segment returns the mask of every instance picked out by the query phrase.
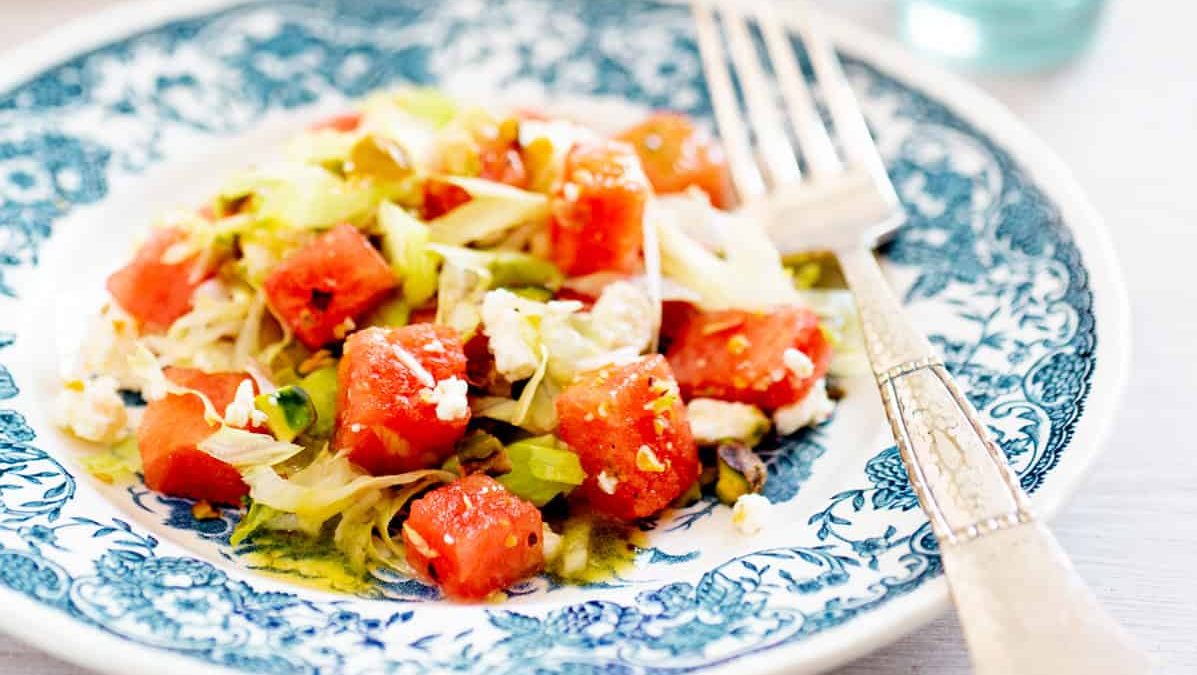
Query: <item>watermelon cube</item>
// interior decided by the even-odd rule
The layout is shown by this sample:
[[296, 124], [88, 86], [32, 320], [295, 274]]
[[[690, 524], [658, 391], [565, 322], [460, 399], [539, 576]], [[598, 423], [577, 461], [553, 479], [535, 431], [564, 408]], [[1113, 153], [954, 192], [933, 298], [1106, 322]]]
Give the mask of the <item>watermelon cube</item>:
[[629, 274], [638, 271], [642, 249], [644, 212], [651, 190], [633, 147], [615, 140], [578, 143], [567, 153], [562, 181], [550, 201], [551, 215], [550, 234], [553, 260], [567, 275], [576, 276], [605, 271]]
[[658, 513], [689, 488], [697, 479], [700, 467], [697, 449], [675, 379], [667, 361], [659, 355], [649, 355], [624, 366], [612, 366], [584, 375], [563, 391], [556, 402], [559, 421], [557, 435], [578, 454], [587, 477], [580, 490], [596, 511], [628, 522]]
[[438, 466], [453, 453], [455, 443], [464, 433], [471, 415], [466, 396], [467, 361], [461, 341], [454, 330], [445, 326], [428, 324], [414, 324], [399, 328], [372, 327], [355, 333], [347, 340], [338, 371], [338, 408], [334, 447], [348, 453], [350, 460], [375, 475], [393, 474]]
[[733, 310], [691, 313], [675, 329], [667, 355], [685, 398], [704, 397], [752, 404], [769, 411], [801, 401], [817, 380], [825, 375], [831, 358], [831, 348], [819, 326], [818, 318], [810, 309], [794, 306], [786, 306], [764, 313]]
[[720, 144], [707, 131], [685, 115], [671, 112], [659, 112], [653, 114], [637, 125], [622, 132], [618, 137], [634, 146], [647, 176], [657, 194], [685, 192], [689, 187], [699, 187], [710, 197], [712, 204], [719, 208], [727, 208], [735, 202], [730, 171]]
[[292, 328], [297, 338], [306, 346], [314, 350], [342, 338], [355, 326], [354, 322], [382, 302], [398, 281], [384, 258], [356, 228], [348, 224], [341, 224], [309, 243], [277, 266], [265, 281], [264, 288], [271, 307]]
[[483, 474], [472, 474], [433, 491], [412, 503], [409, 516], [402, 529], [408, 562], [420, 576], [439, 585], [448, 597], [467, 600], [481, 599], [537, 572], [544, 567], [542, 516], [535, 506], [509, 492], [494, 479]]
[[198, 253], [176, 262], [164, 262], [163, 257], [172, 246], [183, 241], [187, 234], [179, 228], [164, 228], [154, 230], [129, 263], [107, 279], [107, 288], [119, 306], [140, 323], [143, 333], [159, 333], [165, 331], [177, 319], [191, 310], [194, 291], [212, 274], [211, 269], [204, 266]]
[[[234, 467], [198, 449], [197, 445], [220, 428], [218, 424], [209, 424], [204, 417], [204, 404], [194, 395], [171, 394], [148, 403], [136, 434], [147, 487], [163, 494], [227, 504], [239, 504], [248, 493], [248, 487]], [[219, 413], [223, 413], [234, 397], [241, 382], [253, 379], [244, 373], [205, 373], [197, 369], [168, 367], [164, 371], [165, 376], [178, 385], [199, 391], [209, 398]]]

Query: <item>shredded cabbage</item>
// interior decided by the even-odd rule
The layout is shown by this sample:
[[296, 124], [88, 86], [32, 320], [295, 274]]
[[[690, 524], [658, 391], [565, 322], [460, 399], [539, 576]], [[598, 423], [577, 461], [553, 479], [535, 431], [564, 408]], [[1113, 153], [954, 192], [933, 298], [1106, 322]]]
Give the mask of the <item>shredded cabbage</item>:
[[[471, 402], [472, 412], [474, 416], [506, 422], [534, 434], [547, 434], [556, 429], [558, 422], [554, 401], [561, 391], [561, 387], [546, 377], [534, 389], [525, 413], [520, 417], [520, 401], [505, 397], [491, 396], [475, 397]], [[526, 392], [531, 382], [524, 387]]]
[[316, 232], [311, 230], [301, 230], [271, 225], [259, 225], [239, 233], [237, 241], [241, 256], [236, 262], [234, 269], [242, 279], [255, 288], [260, 288], [268, 276], [281, 261], [316, 237]]
[[139, 383], [139, 389], [145, 401], [155, 401], [172, 394], [183, 395], [194, 395], [200, 399], [204, 407], [204, 418], [210, 424], [223, 424], [223, 418], [211, 401], [203, 392], [178, 385], [167, 378], [154, 354], [143, 344], [139, 342], [129, 358], [129, 367]]
[[540, 348], [540, 361], [536, 369], [525, 385], [524, 389], [517, 400], [517, 404], [511, 423], [519, 427], [524, 423], [538, 391], [545, 377], [549, 360], [548, 349], [542, 344]]
[[531, 376], [540, 362], [541, 345], [549, 350], [548, 376], [558, 384], [568, 384], [578, 373], [615, 363], [623, 363], [641, 353], [650, 345], [654, 330], [651, 305], [645, 293], [631, 282], [618, 282], [608, 286], [590, 312], [581, 312], [581, 303], [569, 301], [536, 302], [502, 289], [487, 293], [482, 306], [484, 329], [499, 372], [510, 381], [518, 381]]
[[540, 435], [556, 429], [555, 397], [580, 373], [610, 365], [632, 362], [649, 346], [654, 329], [647, 297], [636, 285], [628, 282], [618, 282], [608, 286], [590, 312], [580, 312], [582, 304], [571, 301], [536, 302], [503, 289], [488, 292], [482, 304], [483, 325], [497, 369], [510, 383], [528, 379], [518, 400], [494, 396], [475, 399], [473, 406], [474, 415], [506, 422]]
[[375, 134], [399, 143], [408, 153], [415, 166], [421, 167], [430, 166], [437, 153], [437, 139], [440, 128], [439, 120], [429, 118], [421, 114], [420, 106], [416, 106], [416, 113], [404, 107], [401, 101], [405, 96], [405, 89], [371, 95], [363, 101], [360, 107], [362, 118], [358, 131], [363, 134]]
[[272, 522], [285, 515], [284, 513], [259, 502], [253, 502], [242, 517], [230, 536], [230, 545], [238, 546], [260, 528], [267, 527]]
[[261, 295], [242, 285], [229, 286], [213, 281], [196, 293], [192, 310], [172, 323], [164, 335], [145, 335], [140, 341], [156, 353], [163, 365], [189, 366], [208, 371], [225, 371], [243, 369], [248, 363], [256, 346], [257, 328], [260, 324], [265, 310], [265, 301]]
[[442, 262], [437, 291], [437, 308], [436, 323], [453, 327], [467, 340], [475, 333], [481, 320], [481, 307], [491, 283], [491, 273], [484, 267], [479, 267], [465, 257], [452, 256], [447, 258]]
[[227, 426], [223, 427], [196, 445], [199, 449], [241, 471], [260, 465], [271, 466], [285, 461], [305, 450], [302, 446], [292, 443], [279, 441], [269, 434], [257, 433]]
[[293, 162], [247, 171], [235, 176], [221, 189], [220, 198], [227, 202], [249, 199], [243, 212], [252, 215], [257, 222], [297, 229], [325, 229], [346, 221], [360, 225], [370, 218], [384, 195], [384, 188], [371, 181], [346, 181], [319, 166]]
[[411, 307], [419, 307], [436, 294], [438, 281], [437, 274], [438, 256], [429, 249], [430, 232], [428, 227], [398, 206], [390, 202], [383, 202], [379, 208], [378, 221], [383, 233], [383, 253], [403, 282], [403, 297]]
[[526, 224], [546, 225], [549, 213], [547, 199], [544, 195], [515, 188], [501, 183], [475, 178], [445, 177], [444, 180], [465, 190], [471, 196], [470, 200], [429, 223], [432, 241], [442, 244], [460, 246], [490, 238]]
[[82, 461], [82, 465], [87, 472], [102, 482], [113, 484], [123, 484], [131, 481], [143, 470], [136, 436], [130, 436], [105, 450], [87, 455]]
[[397, 475], [373, 477], [351, 463], [343, 454], [325, 452], [314, 460], [309, 466], [286, 478], [282, 477], [270, 466], [258, 465], [242, 470], [242, 477], [250, 487], [250, 496], [254, 501], [295, 516], [295, 529], [316, 536], [325, 522], [346, 509], [366, 492], [411, 484], [426, 478], [435, 478], [447, 482], [453, 480], [454, 474], [439, 470], [415, 471]]
[[262, 434], [223, 429], [199, 445], [201, 449], [235, 466], [250, 487], [251, 506], [229, 541], [236, 546], [259, 529], [297, 531], [316, 538], [330, 520], [338, 518], [332, 537], [333, 544], [344, 554], [353, 570], [364, 571], [374, 564], [403, 569], [403, 547], [391, 537], [391, 522], [410, 498], [437, 483], [452, 481], [457, 475], [443, 470], [426, 470], [386, 476], [371, 476], [353, 464], [342, 454], [323, 451], [307, 466], [284, 477], [275, 466], [295, 456], [302, 448], [289, 443], [282, 443]]
[[453, 260], [462, 266], [486, 271], [490, 273], [493, 287], [525, 287], [532, 286], [555, 290], [562, 286], [566, 278], [559, 268], [552, 262], [527, 253], [505, 250], [483, 250], [438, 244], [432, 244], [428, 247], [444, 258]]
[[[696, 293], [701, 307], [708, 310], [733, 309], [764, 310], [781, 305], [799, 303], [800, 299], [774, 245], [756, 222], [748, 218], [721, 213], [707, 205], [701, 210], [694, 209], [697, 198], [691, 195], [658, 197], [651, 203], [646, 218], [655, 224], [660, 238], [661, 262], [664, 276]], [[711, 233], [715, 249], [705, 246], [699, 237], [683, 228], [683, 224], [702, 225]], [[703, 219], [695, 223], [696, 215]]]

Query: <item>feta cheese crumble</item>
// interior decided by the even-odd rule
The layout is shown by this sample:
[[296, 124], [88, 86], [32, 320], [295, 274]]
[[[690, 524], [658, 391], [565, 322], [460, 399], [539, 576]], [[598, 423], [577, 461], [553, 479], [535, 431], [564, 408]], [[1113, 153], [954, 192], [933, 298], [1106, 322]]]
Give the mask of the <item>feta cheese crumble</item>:
[[97, 375], [101, 374], [115, 378], [119, 386], [134, 389], [139, 386], [140, 380], [129, 364], [129, 358], [136, 350], [138, 335], [137, 322], [112, 304], [105, 306], [100, 316], [91, 323], [87, 336], [80, 345], [78, 370], [87, 375]]
[[542, 524], [543, 553], [546, 563], [551, 563], [561, 554], [561, 543], [562, 537], [553, 531], [547, 524]]
[[468, 388], [468, 383], [458, 377], [452, 377], [437, 382], [435, 387], [422, 390], [421, 395], [423, 399], [436, 405], [436, 414], [438, 419], [442, 421], [452, 421], [461, 419], [469, 414], [470, 410], [467, 396]]
[[598, 474], [597, 479], [598, 487], [605, 493], [613, 496], [620, 480], [610, 475], [604, 470]]
[[638, 354], [648, 347], [654, 335], [654, 309], [646, 293], [636, 284], [625, 281], [619, 281], [605, 286], [589, 314], [593, 332], [601, 344], [612, 350], [629, 350]]
[[489, 340], [489, 348], [495, 358], [495, 367], [504, 377], [513, 382], [531, 377], [540, 362], [539, 355], [524, 335], [530, 328], [521, 308], [527, 301], [504, 289], [497, 289], [486, 294], [482, 302], [481, 313], [484, 331]]
[[267, 422], [265, 413], [256, 409], [254, 403], [254, 390], [252, 381], [247, 378], [239, 384], [233, 399], [226, 408], [224, 412], [224, 421], [226, 425], [237, 428], [246, 428], [251, 422], [256, 425], [263, 425]]
[[56, 399], [56, 424], [78, 438], [98, 443], [111, 444], [118, 442], [128, 435], [128, 413], [118, 392], [118, 383], [114, 378], [105, 376], [88, 381], [76, 380], [70, 381]]
[[814, 364], [806, 354], [799, 350], [794, 348], [788, 348], [783, 353], [783, 361], [787, 369], [800, 378], [807, 378], [814, 374]]
[[773, 419], [779, 434], [786, 435], [793, 433], [802, 428], [822, 423], [828, 419], [834, 410], [835, 404], [827, 395], [825, 379], [819, 379], [812, 387], [809, 393], [798, 403], [778, 408], [773, 415]]
[[771, 508], [771, 502], [761, 494], [749, 493], [739, 497], [733, 506], [732, 521], [739, 532], [746, 535], [754, 535], [761, 531]]
[[687, 415], [695, 441], [701, 445], [711, 445], [728, 440], [740, 440], [752, 445], [768, 431], [770, 424], [768, 417], [758, 408], [752, 405], [706, 398], [694, 398], [687, 405]]

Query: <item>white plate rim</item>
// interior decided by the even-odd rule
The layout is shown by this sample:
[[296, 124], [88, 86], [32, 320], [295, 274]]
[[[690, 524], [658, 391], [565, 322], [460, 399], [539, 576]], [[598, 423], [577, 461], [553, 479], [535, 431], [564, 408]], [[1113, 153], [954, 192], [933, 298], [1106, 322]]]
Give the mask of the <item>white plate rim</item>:
[[[1033, 499], [1037, 512], [1049, 519], [1058, 514], [1067, 500], [1082, 484], [1107, 439], [1124, 389], [1131, 351], [1129, 300], [1114, 246], [1100, 215], [1062, 160], [1001, 102], [959, 76], [915, 57], [891, 41], [830, 15], [825, 17], [829, 35], [842, 52], [875, 64], [904, 84], [924, 92], [974, 126], [1011, 155], [1058, 208], [1082, 255], [1093, 300], [1093, 313], [1098, 322], [1095, 368], [1081, 417], [1060, 461]], [[8, 588], [0, 587], [0, 597], [8, 611], [0, 614], [0, 631], [80, 667], [115, 675], [155, 675], [166, 671], [200, 675], [227, 675], [238, 672], [161, 649], [133, 643], [36, 602]], [[941, 576], [847, 624], [828, 629], [816, 640], [791, 644], [744, 656], [707, 672], [812, 673], [835, 667], [896, 641], [945, 612], [950, 598], [946, 581]], [[83, 15], [31, 41], [3, 52], [0, 69], [0, 90], [7, 90], [71, 57], [172, 20], [260, 0], [176, 0], [168, 5], [154, 0], [132, 0]]]

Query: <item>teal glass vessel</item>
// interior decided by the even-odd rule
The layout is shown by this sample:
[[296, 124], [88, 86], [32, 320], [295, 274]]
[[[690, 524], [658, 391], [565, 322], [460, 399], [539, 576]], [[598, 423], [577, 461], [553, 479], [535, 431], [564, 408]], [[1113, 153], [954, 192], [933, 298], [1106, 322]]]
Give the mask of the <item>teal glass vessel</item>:
[[1061, 64], [1087, 47], [1096, 31], [1105, 0], [900, 0], [899, 26], [904, 39], [915, 48], [956, 65], [998, 70], [1027, 70]]

